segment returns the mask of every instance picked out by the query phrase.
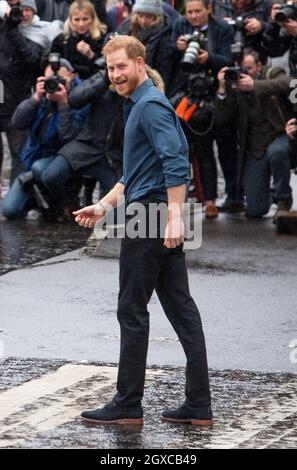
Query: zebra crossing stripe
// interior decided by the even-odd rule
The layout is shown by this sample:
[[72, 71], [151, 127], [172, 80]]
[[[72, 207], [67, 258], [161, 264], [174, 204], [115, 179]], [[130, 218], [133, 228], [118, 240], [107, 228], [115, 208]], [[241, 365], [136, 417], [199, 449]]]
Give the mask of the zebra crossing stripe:
[[[16, 387], [0, 394], [0, 447], [16, 447], [20, 445], [26, 440], [35, 437], [38, 433], [49, 431], [59, 426], [77, 419], [82, 411], [82, 399], [90, 403], [94, 402], [93, 406], [99, 407], [112, 398], [115, 391], [115, 386], [117, 375], [117, 367], [90, 366], [84, 365], [65, 365], [53, 373], [47, 374], [40, 378]], [[147, 383], [152, 382], [165, 372], [161, 370], [147, 370]]]

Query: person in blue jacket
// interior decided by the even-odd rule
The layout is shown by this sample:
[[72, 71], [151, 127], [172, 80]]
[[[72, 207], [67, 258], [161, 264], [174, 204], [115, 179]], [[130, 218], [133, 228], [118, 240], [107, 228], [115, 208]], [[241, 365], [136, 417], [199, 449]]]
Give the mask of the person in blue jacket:
[[[20, 153], [20, 159], [25, 170], [15, 180], [3, 201], [2, 214], [9, 219], [16, 219], [25, 217], [29, 210], [36, 207], [36, 201], [33, 196], [22, 184], [22, 176], [31, 170], [36, 183], [41, 184], [42, 174], [54, 158], [58, 151], [65, 143], [70, 141], [77, 135], [83, 124], [89, 110], [88, 106], [78, 110], [71, 110], [68, 101], [68, 92], [82, 82], [77, 78], [72, 65], [63, 57], [60, 61], [60, 68], [57, 73], [61, 82], [58, 86], [58, 90], [53, 93], [47, 93], [45, 87], [45, 80], [53, 75], [52, 67], [46, 62], [44, 66], [44, 76], [38, 77], [34, 94], [19, 104], [12, 117], [12, 125], [18, 129], [29, 129], [29, 135]], [[67, 188], [71, 202], [73, 199], [73, 193], [70, 186]]]

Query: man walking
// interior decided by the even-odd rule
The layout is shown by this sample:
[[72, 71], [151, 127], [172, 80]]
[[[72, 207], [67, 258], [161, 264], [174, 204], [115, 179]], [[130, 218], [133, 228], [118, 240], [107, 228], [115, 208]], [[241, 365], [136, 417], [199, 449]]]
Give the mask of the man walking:
[[74, 212], [78, 224], [85, 227], [92, 227], [105, 216], [110, 207], [116, 207], [119, 197], [124, 195], [127, 207], [136, 202], [141, 203], [149, 213], [149, 204], [163, 202], [168, 203], [168, 219], [165, 231], [159, 238], [130, 238], [126, 236], [122, 241], [120, 260], [120, 288], [117, 314], [121, 329], [121, 344], [117, 385], [117, 392], [112, 401], [100, 409], [85, 411], [81, 414], [82, 419], [99, 424], [143, 424], [143, 414], [141, 402], [143, 396], [149, 333], [149, 316], [147, 305], [155, 289], [166, 315], [176, 332], [187, 357], [185, 401], [179, 408], [163, 411], [161, 418], [166, 421], [202, 425], [212, 425], [212, 416], [205, 342], [199, 312], [189, 292], [183, 245], [184, 238], [182, 212], [189, 176], [188, 146], [175, 112], [164, 95], [156, 89], [147, 77], [145, 66], [145, 48], [135, 37], [117, 36], [106, 44], [104, 51], [110, 80], [118, 94], [127, 98], [124, 107], [125, 129], [123, 164], [123, 177], [107, 195], [96, 204]]

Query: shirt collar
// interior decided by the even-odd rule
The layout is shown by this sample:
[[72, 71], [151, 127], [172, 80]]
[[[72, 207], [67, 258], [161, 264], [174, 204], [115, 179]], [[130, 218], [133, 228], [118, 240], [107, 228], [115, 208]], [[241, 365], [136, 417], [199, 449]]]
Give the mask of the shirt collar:
[[151, 79], [146, 79], [140, 86], [136, 88], [127, 100], [131, 100], [134, 104], [146, 93], [147, 89], [154, 85]]

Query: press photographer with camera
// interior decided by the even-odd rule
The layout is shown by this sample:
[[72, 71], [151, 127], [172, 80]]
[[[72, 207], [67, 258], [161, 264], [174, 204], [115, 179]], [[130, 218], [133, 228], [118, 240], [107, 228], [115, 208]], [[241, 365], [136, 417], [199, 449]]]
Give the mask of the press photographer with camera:
[[238, 184], [243, 184], [246, 201], [246, 216], [260, 218], [268, 212], [271, 204], [270, 184], [271, 174], [273, 177], [277, 209], [274, 220], [277, 218], [279, 211], [289, 211], [292, 205], [292, 191], [290, 185], [291, 153], [288, 137], [285, 132], [286, 123], [292, 114], [292, 110], [288, 99], [289, 89], [289, 79], [284, 69], [277, 67], [268, 69], [262, 66], [257, 53], [252, 50], [246, 50], [243, 57], [242, 66], [246, 69], [247, 73], [241, 73], [238, 81], [231, 86], [226, 83], [225, 76], [227, 68], [223, 68], [218, 75], [219, 86], [215, 104], [217, 125], [225, 124], [231, 114], [235, 114], [238, 128], [239, 141], [238, 170]]
[[263, 64], [266, 64], [267, 54], [261, 44], [263, 33], [270, 19], [270, 16], [272, 4], [272, 0], [212, 0], [212, 10], [214, 15], [217, 19], [224, 20], [234, 27], [235, 32], [242, 34], [242, 40], [244, 47], [251, 47], [259, 53], [260, 59]]
[[284, 6], [279, 3], [274, 4], [272, 8], [270, 21], [265, 30], [262, 41], [263, 46], [271, 57], [278, 57], [283, 55], [287, 51], [289, 51], [289, 61], [290, 75], [297, 78], [297, 3], [289, 1]]
[[176, 57], [176, 79], [173, 84], [170, 96], [173, 100], [176, 91], [189, 100], [189, 104], [197, 105], [197, 110], [189, 122], [194, 131], [189, 131], [188, 123], [184, 123], [183, 127], [186, 132], [190, 147], [191, 159], [198, 162], [205, 203], [205, 218], [214, 218], [218, 216], [218, 210], [215, 204], [215, 200], [217, 196], [217, 171], [213, 148], [214, 138], [217, 142], [220, 162], [225, 178], [227, 195], [226, 200], [221, 209], [230, 212], [242, 210], [242, 202], [236, 191], [236, 160], [237, 154], [236, 137], [232, 126], [217, 128], [213, 125], [214, 119], [214, 111], [211, 106], [215, 95], [215, 81], [218, 70], [224, 66], [233, 64], [233, 57], [231, 51], [231, 46], [234, 42], [234, 33], [233, 28], [224, 22], [216, 20], [211, 13], [211, 5], [209, 0], [187, 0], [185, 16], [174, 24], [172, 38], [175, 43]]
[[43, 182], [44, 173], [59, 150], [65, 143], [71, 141], [80, 130], [90, 107], [84, 107], [78, 110], [72, 110], [68, 102], [68, 93], [82, 82], [76, 75], [72, 66], [67, 60], [59, 58], [59, 54], [51, 54], [43, 66], [44, 75], [37, 78], [36, 89], [33, 95], [19, 104], [12, 117], [12, 124], [15, 128], [29, 130], [29, 136], [19, 155], [25, 169], [15, 180], [4, 199], [2, 210], [5, 217], [9, 219], [23, 218], [31, 208], [38, 208], [49, 219], [53, 219], [57, 213], [58, 207], [64, 208], [72, 204], [76, 197], [80, 184], [74, 181], [61, 191], [62, 195], [58, 201], [51, 198], [45, 188]]
[[101, 53], [105, 35], [107, 31], [107, 26], [99, 21], [92, 3], [88, 0], [76, 0], [71, 5], [69, 11], [69, 15], [64, 25], [64, 32], [55, 38], [52, 45], [51, 52], [58, 52], [63, 57], [70, 61], [80, 78], [85, 79], [93, 75], [99, 68], [96, 62]]
[[11, 125], [11, 116], [19, 103], [31, 95], [31, 87], [34, 81], [38, 69], [42, 54], [42, 47], [35, 42], [25, 37], [25, 32], [33, 20], [33, 15], [23, 17], [23, 10], [19, 5], [15, 5], [11, 8], [8, 2], [4, 1], [0, 1], [0, 79], [3, 83], [4, 95], [4, 102], [0, 106], [0, 131], [6, 133], [12, 159], [12, 167], [10, 181], [12, 183], [17, 174], [21, 171], [21, 166], [18, 155], [21, 148], [26, 138], [26, 132], [14, 129]]

